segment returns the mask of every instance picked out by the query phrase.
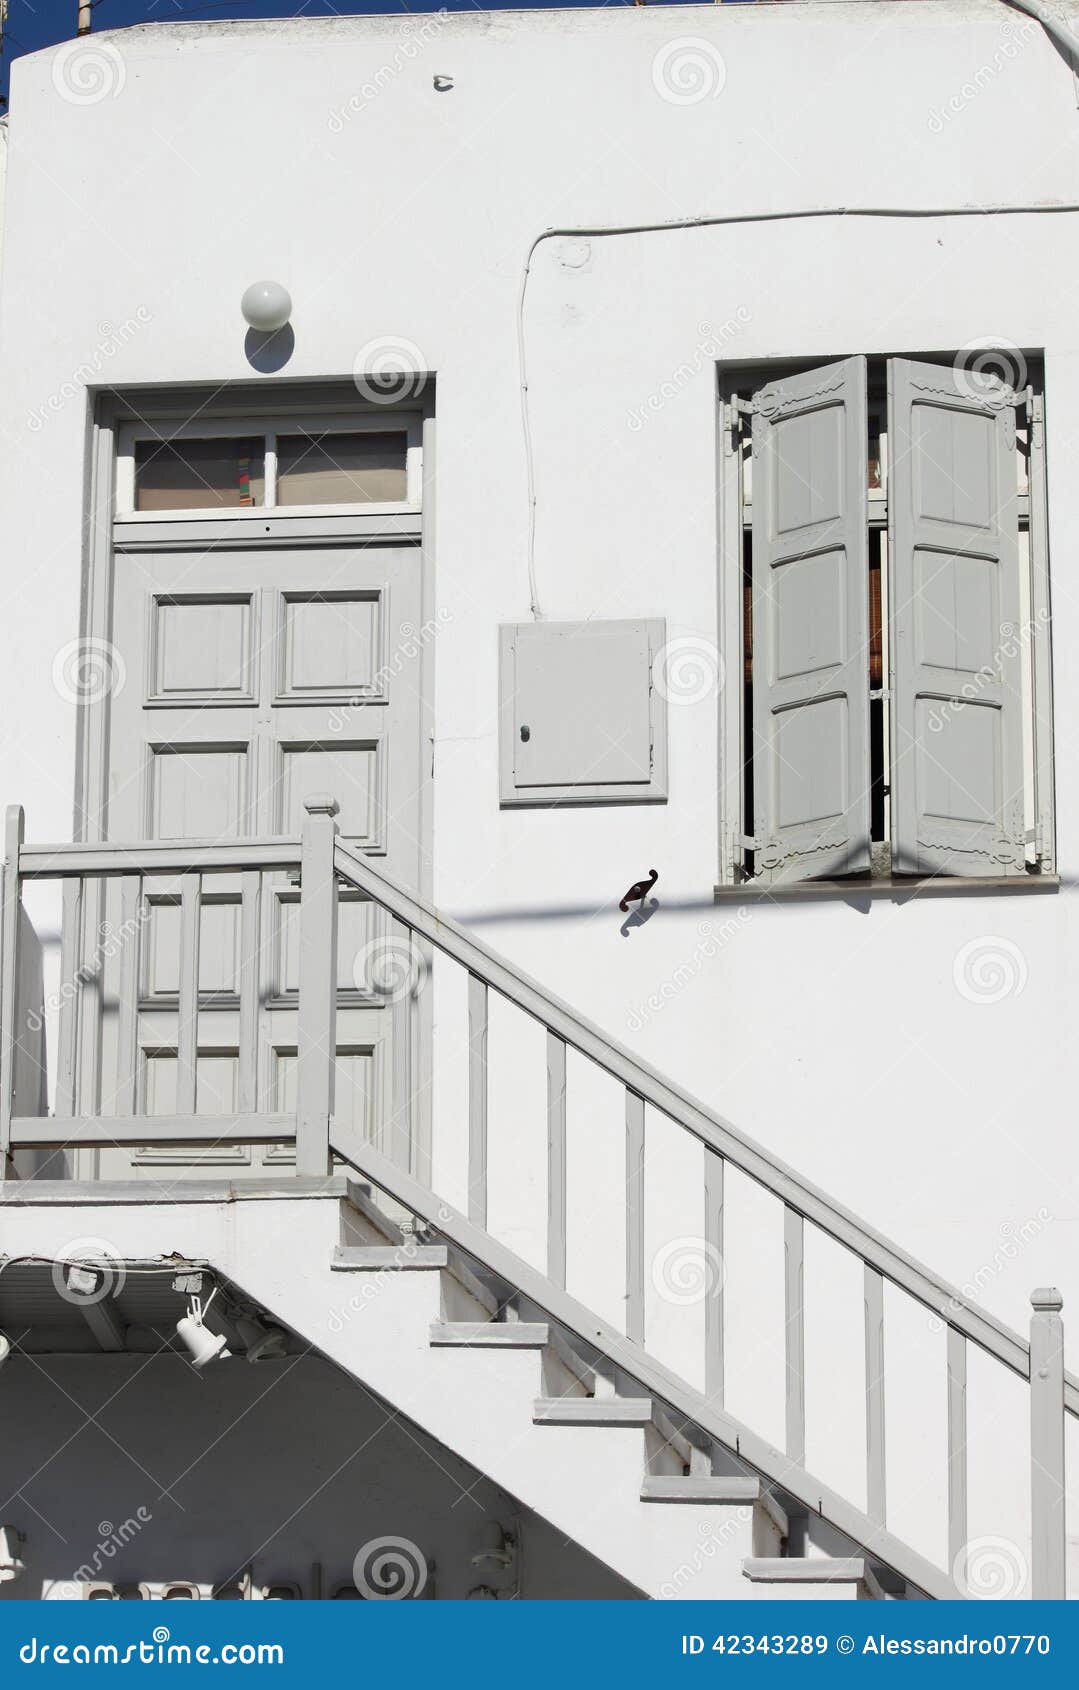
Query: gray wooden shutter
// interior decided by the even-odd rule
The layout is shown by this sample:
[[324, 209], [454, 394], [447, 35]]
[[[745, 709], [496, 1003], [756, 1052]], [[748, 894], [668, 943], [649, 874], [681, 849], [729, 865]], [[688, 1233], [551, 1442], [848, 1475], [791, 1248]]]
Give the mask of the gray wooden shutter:
[[866, 360], [860, 356], [767, 384], [753, 397], [753, 771], [757, 875], [766, 885], [864, 870], [870, 859]]
[[889, 365], [891, 670], [891, 826], [894, 871], [979, 876], [1025, 872], [1015, 394], [995, 377], [970, 377], [946, 367], [895, 359]]

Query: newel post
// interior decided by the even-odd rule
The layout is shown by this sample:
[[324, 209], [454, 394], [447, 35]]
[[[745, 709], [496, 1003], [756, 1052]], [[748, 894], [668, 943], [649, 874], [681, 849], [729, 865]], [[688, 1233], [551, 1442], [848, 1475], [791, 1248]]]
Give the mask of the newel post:
[[1033, 1291], [1030, 1337], [1032, 1552], [1032, 1596], [1036, 1599], [1065, 1599], [1065, 1446], [1062, 1296], [1056, 1288], [1041, 1288]]
[[337, 934], [338, 897], [334, 861], [338, 806], [334, 798], [322, 794], [306, 799], [301, 841], [300, 939], [296, 1111], [296, 1174], [326, 1176], [330, 1170], [329, 1128], [333, 1112], [336, 1050]]

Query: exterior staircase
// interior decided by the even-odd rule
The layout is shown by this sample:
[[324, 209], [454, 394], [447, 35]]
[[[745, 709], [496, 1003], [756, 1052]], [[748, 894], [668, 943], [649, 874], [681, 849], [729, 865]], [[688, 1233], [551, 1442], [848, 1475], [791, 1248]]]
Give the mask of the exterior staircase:
[[[296, 1177], [274, 1182], [275, 1223], [268, 1227], [255, 1180], [208, 1192], [186, 1173], [168, 1182], [168, 1250], [213, 1267], [282, 1323], [645, 1594], [662, 1597], [879, 1599], [968, 1595], [967, 1353], [971, 1345], [1029, 1388], [1031, 1423], [1031, 1593], [1064, 1596], [1064, 1416], [1079, 1414], [1079, 1381], [1064, 1372], [1059, 1295], [1035, 1292], [1030, 1344], [440, 913], [386, 877], [337, 837], [332, 799], [310, 800], [302, 839], [26, 847], [19, 811], [8, 817], [0, 983], [0, 1157], [10, 1174], [20, 1153], [96, 1146], [237, 1142], [295, 1145]], [[68, 890], [91, 878], [121, 877], [128, 910], [139, 910], [144, 876], [167, 874], [194, 882], [187, 900], [196, 950], [181, 967], [191, 996], [180, 1026], [179, 1066], [193, 1074], [198, 1049], [197, 916], [206, 876], [243, 875], [246, 900], [255, 898], [262, 873], [300, 870], [297, 1092], [294, 1114], [139, 1116], [126, 1067], [117, 1086], [129, 1103], [110, 1115], [76, 1113], [66, 1090], [52, 1116], [23, 1112], [16, 1080], [27, 1021], [18, 988], [27, 971], [21, 893], [26, 880], [63, 880]], [[430, 956], [463, 973], [467, 1008], [467, 1214], [433, 1188], [430, 1157], [389, 1155], [333, 1112], [338, 887], [362, 894], [381, 912], [406, 979], [424, 980]], [[782, 1218], [784, 1447], [732, 1415], [724, 1399], [726, 1301], [721, 1276], [706, 1289], [703, 1387], [660, 1361], [645, 1325], [646, 1108], [679, 1129], [701, 1152], [702, 1249], [722, 1255], [730, 1167], [764, 1190]], [[946, 1339], [947, 1375], [940, 1432], [947, 1455], [947, 1554], [932, 1560], [890, 1528], [886, 1493], [885, 1286], [934, 1320]], [[488, 1222], [488, 997], [493, 991], [541, 1026], [546, 1037], [547, 1261], [541, 1269], [510, 1249]], [[617, 1328], [567, 1287], [567, 1050], [583, 1055], [625, 1094], [625, 1321]], [[826, 1483], [807, 1466], [805, 1230], [810, 1226], [855, 1259], [863, 1277], [865, 1484], [860, 1496]], [[3, 1254], [55, 1255], [85, 1230], [70, 1211], [81, 1202], [108, 1203], [112, 1248], [143, 1262], [162, 1255], [161, 1187], [109, 1187], [10, 1177], [2, 1186]], [[121, 1058], [134, 1051], [140, 957], [137, 920], [120, 964]], [[258, 1041], [257, 975], [250, 973], [251, 1002], [240, 1006], [241, 1045]], [[334, 1160], [355, 1176], [347, 1192], [331, 1172]]]

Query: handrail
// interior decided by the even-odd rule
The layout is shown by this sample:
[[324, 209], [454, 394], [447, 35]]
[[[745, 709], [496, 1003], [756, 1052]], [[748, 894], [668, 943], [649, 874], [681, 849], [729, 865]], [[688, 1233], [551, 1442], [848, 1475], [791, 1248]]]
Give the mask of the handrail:
[[[1060, 1293], [1048, 1287], [1035, 1292], [1029, 1343], [717, 1114], [338, 837], [332, 796], [307, 798], [301, 838], [24, 846], [21, 809], [8, 811], [5, 840], [0, 1005], [0, 1167], [12, 1150], [88, 1144], [180, 1143], [224, 1136], [256, 1144], [295, 1140], [297, 1173], [325, 1174], [335, 1151], [577, 1338], [806, 1507], [821, 1515], [928, 1595], [960, 1595], [968, 1541], [965, 1345], [968, 1339], [1030, 1384], [1034, 1595], [1064, 1594], [1064, 1414], [1079, 1415], [1079, 1379], [1064, 1372]], [[466, 972], [468, 989], [468, 1209], [459, 1215], [434, 1194], [422, 1167], [409, 1174], [334, 1117], [338, 881], [353, 887], [382, 909], [407, 941], [424, 940]], [[645, 1180], [646, 1104], [691, 1134], [703, 1148], [704, 1251], [723, 1256], [724, 1170], [728, 1162], [783, 1204], [786, 1447], [781, 1452], [728, 1413], [723, 1405], [724, 1323], [722, 1281], [708, 1296], [703, 1393], [665, 1367], [645, 1345]], [[17, 969], [22, 880], [65, 880], [65, 935], [81, 907], [81, 882], [118, 876], [124, 932], [134, 922], [135, 944], [124, 948], [119, 972], [115, 1115], [79, 1114], [74, 1084], [61, 1082], [56, 1116], [39, 1119], [15, 1114], [12, 1078], [15, 1030], [11, 985]], [[886, 1528], [884, 1280], [933, 1312], [947, 1337], [948, 1559], [937, 1568]], [[804, 1270], [806, 1220], [864, 1264], [866, 1505], [861, 1507], [823, 1485], [806, 1467]], [[566, 1049], [576, 1050], [624, 1089], [626, 1143], [626, 1317], [615, 1330], [566, 1290]], [[519, 1259], [487, 1229], [489, 992], [494, 991], [545, 1028], [547, 1053], [548, 1230], [546, 1271]], [[202, 1119], [195, 1114], [200, 996], [198, 981], [203, 874], [239, 874], [246, 958], [240, 998], [239, 1112]], [[258, 911], [263, 872], [298, 868], [300, 930], [297, 1102], [294, 1115], [258, 1114]], [[182, 927], [177, 1014], [177, 1115], [165, 1118], [139, 1115], [137, 1079], [139, 932], [144, 880], [155, 875], [177, 877]], [[392, 1044], [397, 1065], [399, 1026], [395, 1018]]]
[[962, 1593], [948, 1574], [805, 1469], [661, 1363], [473, 1221], [462, 1215], [376, 1148], [350, 1125], [336, 1118], [329, 1123], [332, 1150], [357, 1171], [498, 1278], [511, 1285], [537, 1309], [592, 1350], [606, 1356], [683, 1422], [692, 1424], [733, 1451], [769, 1483], [861, 1545], [874, 1557], [929, 1597], [956, 1600]]
[[[703, 1143], [936, 1314], [944, 1322], [1025, 1379], [1030, 1375], [1029, 1343], [997, 1318], [968, 1304], [960, 1292], [847, 1209], [635, 1055], [609, 1035], [425, 901], [373, 867], [368, 859], [338, 838], [334, 856], [338, 874], [379, 903], [393, 915], [618, 1080], [639, 1097], [690, 1131]], [[1079, 1377], [1066, 1374], [1066, 1408], [1079, 1416]]]
[[23, 844], [19, 851], [19, 875], [21, 879], [50, 880], [78, 877], [93, 878], [137, 874], [148, 875], [178, 873], [229, 873], [299, 867], [302, 849], [298, 838], [259, 838], [231, 840], [153, 841], [103, 844]]

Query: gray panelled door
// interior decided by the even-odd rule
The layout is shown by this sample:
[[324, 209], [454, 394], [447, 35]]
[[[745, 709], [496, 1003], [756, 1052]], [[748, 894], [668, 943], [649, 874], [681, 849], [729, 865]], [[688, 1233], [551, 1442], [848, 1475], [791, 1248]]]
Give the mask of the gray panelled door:
[[758, 875], [765, 884], [852, 872], [870, 866], [866, 359], [856, 357], [767, 384], [754, 397], [752, 436], [753, 465], [754, 815]]
[[[420, 661], [400, 656], [421, 619], [421, 557], [418, 543], [318, 548], [117, 551], [112, 638], [126, 667], [126, 684], [113, 698], [108, 771], [109, 838], [232, 838], [255, 834], [299, 836], [304, 798], [325, 791], [338, 798], [340, 832], [407, 884], [417, 885], [420, 859]], [[201, 913], [180, 881], [145, 880], [135, 1112], [228, 1115], [239, 1109], [291, 1110], [295, 1084], [298, 891], [288, 875], [205, 878]], [[407, 1099], [395, 1098], [391, 1044], [399, 1010], [369, 984], [383, 973], [367, 961], [387, 937], [371, 904], [356, 897], [342, 899], [340, 920], [337, 1109], [390, 1152], [388, 1121], [408, 1121]], [[291, 1148], [254, 1149], [229, 1143], [226, 1130], [219, 1145], [198, 1151], [102, 1152], [101, 1174], [195, 1162], [254, 1169], [293, 1160]], [[181, 1072], [177, 1058], [184, 934], [198, 921], [198, 1046], [194, 1077]], [[241, 982], [255, 946], [260, 1025], [256, 1070], [245, 1071], [239, 1034]], [[102, 1111], [108, 1113], [116, 1034], [107, 1011], [103, 1019]], [[109, 890], [113, 920], [123, 920], [115, 884]]]
[[1015, 413], [1016, 396], [996, 378], [957, 382], [953, 369], [896, 359], [889, 366], [889, 426], [893, 469], [889, 491], [892, 622], [892, 808], [893, 864], [897, 871], [978, 876], [1025, 872], [1018, 527]]

